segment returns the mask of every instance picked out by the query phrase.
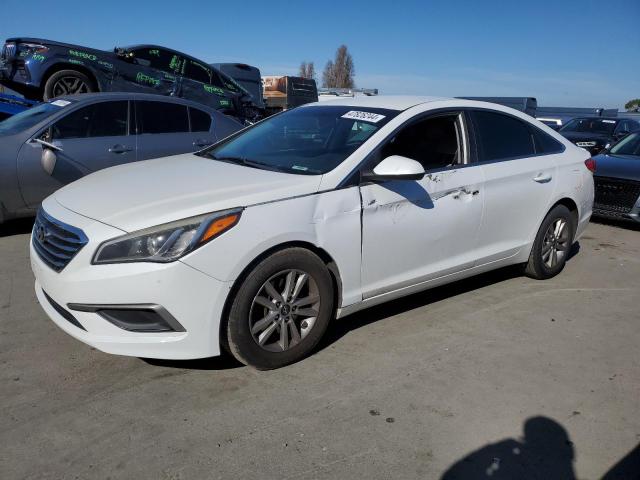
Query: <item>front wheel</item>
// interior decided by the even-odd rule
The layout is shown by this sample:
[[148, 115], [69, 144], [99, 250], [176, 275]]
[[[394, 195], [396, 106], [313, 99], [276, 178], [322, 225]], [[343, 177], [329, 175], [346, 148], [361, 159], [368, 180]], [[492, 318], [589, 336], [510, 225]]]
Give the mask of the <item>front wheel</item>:
[[565, 265], [572, 246], [576, 228], [573, 215], [565, 205], [557, 205], [547, 215], [541, 225], [533, 245], [528, 262], [525, 268], [525, 274], [531, 278], [540, 279], [548, 279], [560, 273]]
[[93, 83], [89, 77], [83, 73], [75, 70], [63, 70], [53, 74], [46, 82], [44, 88], [43, 99], [46, 101], [56, 97], [75, 94], [90, 93], [95, 91]]
[[243, 281], [234, 299], [229, 314], [226, 333], [229, 348], [234, 356], [243, 363], [262, 370], [277, 368], [297, 361], [309, 354], [322, 338], [333, 314], [333, 283], [328, 269], [319, 257], [306, 249], [290, 248], [273, 254], [258, 264]]

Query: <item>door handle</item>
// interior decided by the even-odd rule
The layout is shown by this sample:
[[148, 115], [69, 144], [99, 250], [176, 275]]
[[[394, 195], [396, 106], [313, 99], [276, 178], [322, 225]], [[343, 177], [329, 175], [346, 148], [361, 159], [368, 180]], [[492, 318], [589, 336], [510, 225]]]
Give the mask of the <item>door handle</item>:
[[108, 149], [109, 153], [120, 154], [130, 152], [134, 149], [121, 145], [116, 145]]
[[533, 178], [534, 181], [540, 183], [547, 183], [552, 180], [552, 176], [549, 174], [541, 173], [537, 173], [539, 174]]

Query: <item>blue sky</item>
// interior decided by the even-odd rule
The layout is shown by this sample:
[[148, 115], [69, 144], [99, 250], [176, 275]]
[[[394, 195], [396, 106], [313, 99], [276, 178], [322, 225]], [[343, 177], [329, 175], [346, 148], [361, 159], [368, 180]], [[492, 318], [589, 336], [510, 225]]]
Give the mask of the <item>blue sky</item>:
[[171, 1], [58, 1], [53, 8], [50, 1], [34, 0], [24, 1], [0, 0], [0, 37], [21, 35], [49, 38], [105, 49], [136, 43], [155, 43], [177, 49], [210, 62], [243, 62], [258, 66], [264, 74], [295, 74], [302, 60], [314, 61], [319, 73], [340, 44], [346, 44], [354, 57], [357, 86], [380, 89], [385, 94], [417, 94], [447, 96], [535, 96], [539, 105], [621, 107], [628, 99], [640, 97], [640, 0], [592, 1], [491, 1], [341, 1], [299, 2], [274, 0], [221, 2]]

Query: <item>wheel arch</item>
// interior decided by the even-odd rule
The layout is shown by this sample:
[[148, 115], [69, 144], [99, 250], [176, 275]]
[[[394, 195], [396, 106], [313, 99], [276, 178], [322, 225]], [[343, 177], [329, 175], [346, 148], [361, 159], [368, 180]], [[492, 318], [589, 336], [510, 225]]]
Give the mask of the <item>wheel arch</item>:
[[43, 74], [40, 83], [40, 88], [44, 94], [45, 84], [53, 74], [63, 70], [74, 70], [84, 74], [92, 81], [94, 86], [98, 92], [103, 90], [102, 86], [98, 80], [95, 72], [90, 68], [84, 65], [76, 64], [65, 62], [57, 62], [50, 66]]
[[330, 274], [334, 288], [334, 313], [339, 308], [342, 303], [342, 282], [340, 273], [337, 264], [330, 254], [324, 249], [314, 244], [307, 241], [288, 241], [271, 247], [260, 254], [251, 261], [247, 265], [238, 276], [233, 283], [226, 298], [219, 324], [219, 336], [221, 345], [228, 351], [226, 325], [231, 306], [240, 287], [250, 273], [258, 264], [271, 255], [277, 252], [290, 248], [300, 248], [308, 250], [318, 256], [325, 264]]

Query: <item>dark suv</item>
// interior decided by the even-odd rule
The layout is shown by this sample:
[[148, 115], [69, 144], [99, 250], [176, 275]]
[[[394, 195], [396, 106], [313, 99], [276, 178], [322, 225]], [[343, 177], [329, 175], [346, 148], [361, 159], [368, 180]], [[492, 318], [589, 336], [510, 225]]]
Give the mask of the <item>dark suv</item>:
[[27, 98], [37, 100], [46, 100], [63, 95], [94, 92], [142, 92], [181, 97], [209, 106], [241, 120], [254, 120], [260, 108], [253, 104], [251, 95], [233, 79], [210, 65], [180, 52], [154, 45], [139, 45], [115, 49], [111, 52], [37, 38], [10, 38], [5, 43], [0, 56], [0, 83], [22, 94]]

